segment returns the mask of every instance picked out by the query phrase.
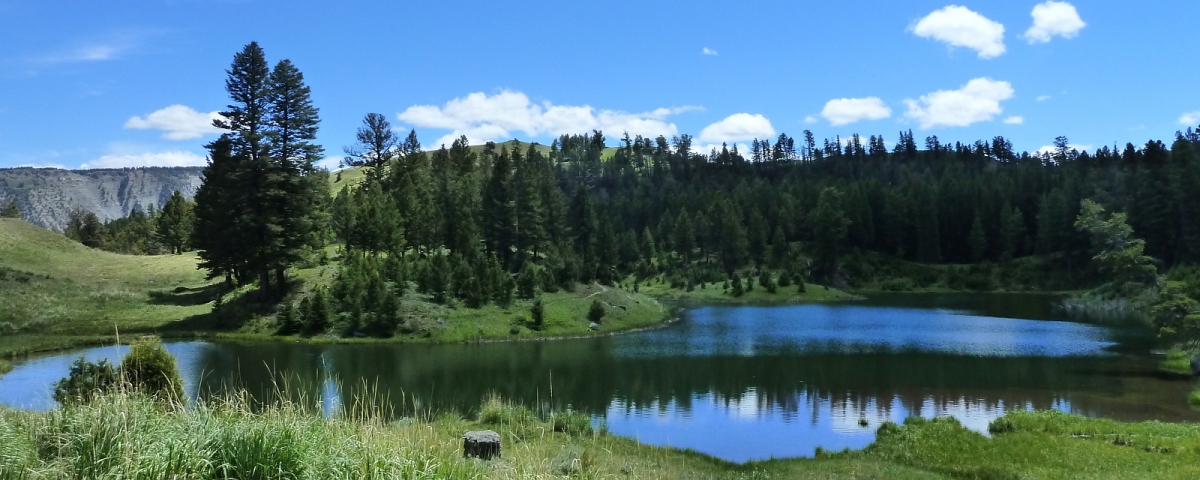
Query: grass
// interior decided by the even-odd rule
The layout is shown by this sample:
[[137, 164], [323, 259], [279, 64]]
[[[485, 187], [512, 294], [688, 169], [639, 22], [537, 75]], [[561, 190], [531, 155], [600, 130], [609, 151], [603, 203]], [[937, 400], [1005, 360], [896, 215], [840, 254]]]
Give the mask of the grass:
[[55, 233], [16, 219], [0, 219], [0, 311], [0, 358], [81, 345], [111, 342], [115, 332], [141, 332], [164, 328], [188, 318], [207, 313], [210, 307], [205, 302], [177, 300], [209, 285], [202, 272], [196, 269], [196, 257], [192, 255], [134, 256], [116, 254], [88, 248]]
[[[0, 409], [0, 478], [437, 478], [441, 479], [580, 478], [690, 478], [737, 479], [878, 478], [901, 479], [936, 478], [1154, 478], [1159, 479], [1196, 478], [1200, 472], [1200, 425], [1149, 422], [1135, 424], [1086, 418], [1055, 411], [1013, 412], [992, 423], [990, 438], [965, 428], [952, 418], [911, 418], [902, 425], [886, 423], [878, 429], [876, 441], [862, 451], [820, 452], [813, 459], [786, 459], [734, 464], [686, 450], [644, 445], [633, 439], [612, 436], [580, 414], [533, 409], [492, 398], [484, 402], [475, 418], [432, 412], [400, 412], [400, 420], [389, 421], [381, 409], [368, 406], [387, 404], [376, 396], [365, 399], [356, 410], [337, 409], [328, 418], [302, 399], [255, 406], [243, 396], [227, 397], [178, 409], [118, 391], [91, 403], [42, 412]], [[502, 435], [503, 457], [489, 461], [462, 458], [461, 437], [466, 431], [491, 429]]]
[[[11, 359], [40, 352], [113, 343], [118, 335], [153, 333], [169, 338], [217, 335], [256, 339], [275, 338], [274, 307], [255, 303], [252, 286], [226, 294], [226, 315], [212, 314], [212, 303], [222, 286], [204, 279], [204, 273], [196, 269], [196, 255], [128, 256], [87, 248], [58, 234], [15, 219], [0, 220], [0, 375], [11, 369]], [[411, 293], [404, 298], [404, 311], [414, 322], [428, 326], [420, 334], [381, 340], [392, 341], [449, 342], [561, 337], [602, 334], [659, 325], [673, 313], [650, 297], [615, 288], [595, 286], [580, 286], [575, 291], [544, 294], [546, 321], [540, 332], [528, 329], [531, 301], [518, 300], [508, 307], [488, 306], [479, 310], [438, 305], [422, 295]], [[336, 271], [336, 264], [294, 271], [292, 276], [301, 289], [329, 282]], [[591, 331], [585, 315], [592, 300], [600, 300], [608, 312], [598, 332]], [[313, 341], [371, 341], [320, 337]]]
[[1175, 347], [1168, 350], [1165, 354], [1165, 358], [1159, 365], [1160, 370], [1168, 373], [1191, 376], [1190, 362], [1192, 355], [1187, 351], [1179, 347]]

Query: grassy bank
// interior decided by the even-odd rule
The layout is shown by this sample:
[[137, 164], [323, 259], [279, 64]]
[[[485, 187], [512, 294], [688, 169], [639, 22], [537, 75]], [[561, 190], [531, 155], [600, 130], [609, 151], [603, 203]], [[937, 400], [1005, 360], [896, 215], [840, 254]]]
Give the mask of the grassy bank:
[[[885, 423], [878, 431], [876, 441], [864, 450], [835, 453], [818, 452], [817, 457], [734, 464], [689, 451], [651, 446], [593, 429], [585, 416], [535, 411], [494, 400], [487, 401], [471, 419], [455, 415], [423, 416], [419, 419], [385, 422], [377, 410], [366, 408], [325, 418], [296, 402], [255, 409], [236, 398], [174, 410], [136, 396], [116, 393], [89, 404], [39, 413], [0, 409], [0, 476], [7, 478], [100, 478], [118, 474], [131, 478], [437, 478], [441, 479], [528, 478], [845, 478], [1195, 478], [1200, 472], [1200, 426], [1151, 422], [1135, 424], [1085, 418], [1056, 412], [1014, 412], [992, 423], [992, 439], [964, 428], [952, 419], [910, 419], [903, 425]], [[461, 436], [465, 431], [491, 429], [502, 435], [503, 457], [488, 462], [461, 458]]]
[[[225, 294], [224, 314], [212, 314], [213, 302], [221, 287], [196, 269], [196, 255], [128, 256], [88, 248], [57, 234], [16, 219], [0, 219], [0, 360], [0, 375], [6, 372], [13, 358], [61, 349], [110, 344], [122, 337], [153, 333], [169, 339], [217, 336], [256, 339], [276, 338], [275, 306], [256, 304], [252, 286]], [[308, 340], [346, 342], [368, 341], [451, 342], [567, 337], [605, 334], [660, 325], [671, 317], [672, 312], [648, 295], [600, 285], [581, 285], [570, 291], [543, 294], [546, 321], [539, 330], [531, 330], [531, 300], [517, 300], [505, 307], [490, 305], [480, 309], [434, 303], [426, 296], [410, 292], [403, 297], [402, 310], [412, 328], [405, 334], [385, 339], [358, 339], [321, 335]], [[337, 271], [336, 264], [293, 271], [293, 278], [302, 290], [329, 283]], [[585, 314], [594, 299], [604, 305], [606, 314], [597, 331], [591, 330]]]

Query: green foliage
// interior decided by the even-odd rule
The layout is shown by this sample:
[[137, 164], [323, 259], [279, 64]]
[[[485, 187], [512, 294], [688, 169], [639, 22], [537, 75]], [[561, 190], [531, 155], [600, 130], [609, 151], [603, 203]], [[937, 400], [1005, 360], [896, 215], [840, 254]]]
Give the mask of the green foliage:
[[1188, 343], [1194, 345], [1200, 340], [1200, 303], [1187, 295], [1188, 288], [1183, 282], [1167, 282], [1166, 286], [1159, 295], [1159, 299], [1150, 309], [1151, 317], [1154, 325], [1158, 330], [1160, 336], [1171, 340]]
[[193, 208], [192, 203], [183, 198], [182, 194], [177, 189], [164, 205], [162, 211], [155, 220], [156, 224], [156, 234], [158, 241], [167, 246], [171, 253], [182, 254], [185, 250], [192, 235], [192, 228], [194, 223]]
[[730, 281], [731, 283], [731, 294], [735, 297], [740, 297], [744, 295], [745, 291], [742, 280], [739, 274], [735, 273]]
[[79, 402], [86, 403], [118, 386], [120, 380], [117, 368], [112, 365], [106, 359], [102, 359], [98, 362], [87, 361], [84, 357], [80, 357], [71, 364], [68, 376], [55, 382], [53, 396], [54, 400], [60, 404], [65, 405], [71, 402]]
[[123, 358], [120, 367], [121, 375], [133, 388], [161, 401], [181, 404], [184, 400], [183, 383], [174, 357], [168, 353], [157, 339], [138, 340], [131, 345], [129, 353]]
[[294, 304], [290, 301], [285, 301], [278, 314], [277, 322], [279, 326], [277, 332], [282, 335], [287, 335], [300, 332], [303, 328], [303, 321], [299, 312]]
[[529, 326], [531, 330], [539, 331], [543, 329], [545, 324], [545, 307], [544, 303], [540, 297], [537, 297], [534, 301], [530, 311], [531, 313], [531, 322]]
[[842, 241], [846, 236], [850, 222], [846, 217], [841, 204], [842, 200], [842, 193], [837, 188], [829, 187], [822, 190], [816, 209], [810, 213], [810, 221], [813, 226], [813, 235], [815, 239], [814, 268], [823, 275], [831, 276], [836, 273], [838, 256]]
[[600, 324], [606, 314], [606, 310], [599, 300], [593, 300], [587, 313], [587, 318], [589, 322]]
[[523, 299], [532, 299], [536, 294], [537, 285], [539, 284], [538, 277], [539, 277], [537, 269], [529, 262], [525, 262], [519, 273], [516, 281], [517, 289], [517, 297]]
[[1093, 258], [1112, 278], [1110, 283], [1114, 292], [1129, 299], [1144, 291], [1157, 285], [1157, 269], [1152, 258], [1143, 254], [1145, 246], [1144, 240], [1133, 237], [1133, 229], [1127, 224], [1125, 214], [1117, 213], [1110, 216], [1106, 215], [1104, 208], [1094, 201], [1086, 199], [1081, 202], [1081, 211], [1075, 223], [1076, 228], [1091, 235], [1093, 247], [1097, 252]]
[[0, 218], [21, 218], [21, 215], [18, 203], [14, 199], [6, 202], [0, 202]]
[[254, 41], [235, 56], [224, 84], [232, 102], [214, 125], [229, 132], [207, 145], [210, 161], [203, 174], [203, 182], [196, 195], [195, 218], [191, 243], [200, 251], [201, 267], [209, 271], [210, 279], [222, 276], [241, 285], [257, 280], [260, 290], [280, 296], [286, 291], [286, 269], [302, 260], [306, 251], [324, 246], [323, 234], [327, 220], [328, 196], [327, 176], [314, 168], [313, 163], [322, 157], [322, 148], [310, 142], [315, 138], [319, 120], [301, 73], [287, 60], [279, 62], [273, 71], [269, 68], [262, 48]]

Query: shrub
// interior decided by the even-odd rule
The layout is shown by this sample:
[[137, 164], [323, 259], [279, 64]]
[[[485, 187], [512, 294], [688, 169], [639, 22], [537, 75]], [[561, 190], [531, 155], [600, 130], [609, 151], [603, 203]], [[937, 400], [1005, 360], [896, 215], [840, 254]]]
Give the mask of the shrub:
[[156, 399], [166, 401], [181, 402], [184, 398], [181, 377], [174, 357], [168, 353], [161, 343], [156, 340], [142, 340], [133, 344], [128, 355], [121, 361], [120, 370], [126, 381], [130, 382], [132, 387], [145, 393]]
[[597, 300], [593, 300], [591, 305], [587, 314], [587, 318], [590, 322], [600, 324], [606, 312], [602, 304]]
[[289, 335], [299, 332], [301, 328], [301, 323], [300, 316], [293, 303], [289, 301], [285, 301], [282, 309], [278, 314], [278, 334], [283, 335]]
[[53, 399], [62, 405], [73, 401], [85, 403], [115, 387], [119, 379], [117, 370], [108, 360], [104, 359], [94, 363], [87, 360], [83, 357], [79, 357], [71, 365], [68, 376], [54, 383]]
[[544, 327], [545, 313], [544, 303], [540, 297], [535, 299], [531, 308], [531, 320], [530, 329], [539, 331]]

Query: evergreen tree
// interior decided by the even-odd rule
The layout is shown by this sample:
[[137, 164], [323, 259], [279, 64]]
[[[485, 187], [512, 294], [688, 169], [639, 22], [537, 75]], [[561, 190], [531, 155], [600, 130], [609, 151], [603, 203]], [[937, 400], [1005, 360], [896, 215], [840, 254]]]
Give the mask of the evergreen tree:
[[400, 141], [394, 134], [390, 123], [383, 114], [369, 113], [363, 118], [363, 125], [358, 128], [356, 135], [357, 145], [344, 147], [345, 156], [342, 161], [342, 166], [355, 167], [365, 167], [367, 172], [366, 177], [368, 182], [382, 181], [386, 174], [386, 168], [398, 152], [397, 147]]
[[772, 239], [770, 250], [771, 266], [777, 268], [783, 267], [791, 263], [791, 254], [790, 247], [781, 228], [776, 226]]
[[539, 297], [534, 300], [531, 309], [531, 323], [528, 327], [532, 330], [539, 331], [544, 328], [545, 318], [545, 308], [542, 299]]
[[850, 221], [846, 217], [841, 205], [842, 194], [837, 188], [827, 187], [821, 192], [816, 209], [812, 211], [810, 220], [813, 226], [813, 235], [815, 240], [814, 263], [814, 268], [827, 277], [832, 277], [837, 271], [837, 262], [842, 240], [846, 237]]
[[278, 222], [280, 242], [272, 262], [277, 284], [281, 286], [286, 283], [285, 272], [288, 266], [302, 260], [305, 251], [323, 248], [328, 227], [329, 189], [327, 172], [316, 170], [313, 164], [323, 158], [324, 148], [314, 143], [319, 123], [318, 110], [312, 105], [310, 88], [306, 85], [302, 73], [287, 59], [277, 63], [270, 75], [268, 87], [269, 113], [267, 117], [266, 141], [276, 180], [271, 197]]
[[605, 309], [599, 300], [593, 300], [587, 314], [587, 319], [592, 323], [600, 324], [606, 314]]
[[0, 203], [0, 218], [21, 218], [19, 206], [15, 200], [11, 200], [11, 201]]
[[176, 190], [165, 204], [161, 212], [156, 219], [156, 233], [158, 240], [168, 247], [175, 254], [182, 254], [187, 246], [192, 233], [194, 221], [192, 204], [184, 199], [180, 191]]
[[512, 169], [509, 155], [506, 149], [502, 149], [493, 166], [490, 176], [483, 192], [484, 226], [484, 238], [489, 251], [496, 254], [502, 265], [509, 266], [512, 259], [516, 233], [515, 229], [516, 223], [512, 182]]
[[981, 216], [977, 213], [972, 224], [968, 239], [968, 243], [971, 249], [971, 255], [972, 261], [977, 263], [983, 261], [986, 255], [988, 247], [988, 243], [986, 233], [983, 228]]

